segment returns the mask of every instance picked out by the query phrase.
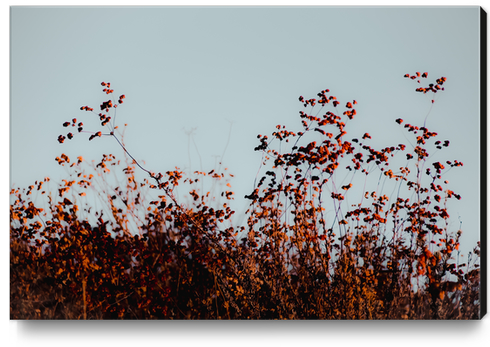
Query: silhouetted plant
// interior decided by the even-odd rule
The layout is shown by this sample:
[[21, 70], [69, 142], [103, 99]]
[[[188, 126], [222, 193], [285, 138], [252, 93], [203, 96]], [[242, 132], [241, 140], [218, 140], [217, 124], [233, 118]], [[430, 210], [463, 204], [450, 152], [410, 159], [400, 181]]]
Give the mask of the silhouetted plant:
[[[269, 138], [261, 134], [255, 150], [263, 153], [260, 178], [248, 198], [247, 225], [234, 225], [229, 200], [235, 199], [229, 181], [231, 174], [217, 171], [186, 173], [177, 168], [164, 174], [148, 171], [128, 152], [116, 123], [116, 108], [124, 103], [125, 95], [102, 102], [99, 113], [84, 105], [81, 110], [91, 113], [104, 129], [90, 132], [89, 141], [112, 136], [124, 150], [127, 159], [122, 163], [112, 154], [106, 155], [86, 173], [86, 164], [81, 156], [74, 163], [64, 153], [55, 160], [68, 169], [68, 177], [54, 189], [49, 189], [49, 177], [25, 189], [12, 189], [10, 211], [11, 319], [452, 319], [479, 319], [479, 243], [463, 265], [457, 259], [461, 230], [449, 230], [447, 200], [462, 197], [450, 189], [443, 175], [452, 168], [464, 165], [457, 160], [442, 163], [431, 160], [433, 154], [449, 146], [449, 140], [436, 140], [437, 134], [422, 126], [407, 124], [401, 119], [395, 120], [413, 139], [407, 143], [376, 149], [369, 145], [371, 137], [368, 132], [359, 138], [347, 139], [348, 125], [356, 119], [355, 99], [342, 104], [326, 88], [313, 99], [298, 98], [304, 108], [300, 113], [301, 131], [291, 131], [279, 124]], [[446, 77], [441, 77], [427, 87], [415, 89], [424, 94], [442, 92]], [[213, 179], [221, 191], [205, 192], [197, 182]], [[77, 127], [78, 133], [86, 133], [83, 122], [73, 119], [64, 123], [63, 127]], [[429, 74], [418, 72], [406, 77], [419, 82]], [[137, 168], [148, 174], [141, 182], [134, 176]], [[110, 83], [102, 82], [104, 94], [113, 95]], [[57, 138], [60, 143], [76, 137], [70, 132]], [[34, 204], [39, 196], [47, 200], [41, 209]]]

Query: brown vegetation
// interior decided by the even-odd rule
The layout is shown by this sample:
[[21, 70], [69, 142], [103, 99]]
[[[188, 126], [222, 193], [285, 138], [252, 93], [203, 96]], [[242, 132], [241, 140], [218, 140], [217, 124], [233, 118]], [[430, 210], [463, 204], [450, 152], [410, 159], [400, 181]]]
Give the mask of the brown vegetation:
[[[258, 135], [259, 143], [255, 150], [263, 152], [262, 169], [265, 173], [247, 198], [250, 202], [246, 225], [234, 225], [229, 200], [234, 198], [227, 180], [232, 175], [215, 171], [187, 173], [177, 170], [156, 174], [145, 169], [132, 157], [116, 133], [115, 108], [123, 103], [124, 96], [103, 102], [98, 113], [86, 105], [81, 110], [95, 114], [108, 132], [92, 132], [89, 141], [104, 136], [113, 136], [125, 151], [127, 161], [122, 163], [112, 155], [105, 155], [87, 174], [83, 157], [73, 161], [64, 154], [55, 159], [69, 170], [69, 176], [53, 191], [46, 188], [49, 177], [27, 188], [11, 190], [10, 221], [10, 319], [478, 319], [480, 314], [479, 285], [479, 243], [464, 264], [458, 261], [461, 230], [449, 230], [447, 200], [462, 198], [441, 179], [446, 171], [464, 164], [456, 160], [443, 163], [429, 161], [429, 155], [449, 146], [449, 141], [436, 141], [436, 132], [395, 120], [413, 139], [413, 144], [399, 144], [378, 150], [370, 147], [371, 135], [347, 140], [347, 126], [356, 117], [355, 100], [346, 103], [344, 112], [338, 111], [342, 104], [325, 89], [314, 99], [299, 98], [305, 110], [300, 112], [301, 131], [290, 131], [280, 124], [270, 137]], [[214, 179], [222, 191], [203, 192], [198, 182]], [[443, 91], [444, 77], [417, 92], [425, 93]], [[122, 168], [125, 182], [114, 187], [109, 176]], [[83, 124], [74, 119], [63, 124], [84, 133]], [[138, 182], [134, 172], [138, 167], [150, 176]], [[96, 196], [104, 204], [98, 211], [88, 198]], [[58, 137], [60, 143], [75, 136], [69, 133]], [[417, 73], [410, 79], [419, 81], [429, 75]], [[103, 83], [105, 93], [111, 95], [110, 83]], [[217, 207], [213, 197], [222, 199]], [[158, 198], [148, 200], [153, 191]]]

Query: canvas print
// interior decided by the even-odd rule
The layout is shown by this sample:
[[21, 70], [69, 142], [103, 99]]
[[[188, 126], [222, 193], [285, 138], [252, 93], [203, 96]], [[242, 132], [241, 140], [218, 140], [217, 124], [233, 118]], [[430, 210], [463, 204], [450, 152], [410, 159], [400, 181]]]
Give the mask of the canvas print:
[[479, 7], [28, 7], [10, 8], [10, 320], [314, 320], [479, 320], [486, 312], [485, 246], [486, 132], [486, 13]]

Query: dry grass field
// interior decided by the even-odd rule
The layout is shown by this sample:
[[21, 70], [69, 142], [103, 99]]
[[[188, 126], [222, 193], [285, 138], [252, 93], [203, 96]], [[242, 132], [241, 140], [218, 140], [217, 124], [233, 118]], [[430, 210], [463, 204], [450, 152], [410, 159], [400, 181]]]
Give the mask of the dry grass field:
[[[178, 169], [164, 173], [155, 173], [144, 167], [132, 157], [115, 122], [115, 109], [123, 106], [125, 95], [114, 98], [110, 83], [101, 83], [107, 98], [97, 111], [85, 105], [81, 109], [101, 123], [101, 131], [91, 132], [86, 145], [94, 145], [100, 136], [113, 137], [121, 146], [124, 160], [106, 154], [97, 164], [90, 165], [81, 157], [74, 159], [63, 154], [55, 159], [68, 170], [63, 182], [53, 182], [47, 177], [26, 188], [12, 188], [10, 210], [10, 319], [358, 319], [480, 319], [480, 244], [462, 262], [459, 253], [461, 230], [451, 230], [447, 201], [461, 198], [444, 178], [444, 173], [464, 165], [456, 159], [445, 162], [432, 161], [431, 156], [439, 151], [449, 151], [450, 143], [422, 125], [412, 125], [401, 119], [395, 119], [410, 141], [373, 149], [369, 132], [358, 138], [348, 137], [349, 124], [356, 119], [356, 100], [338, 100], [327, 88], [311, 99], [300, 97], [298, 130], [279, 125], [269, 136], [259, 135], [255, 150], [262, 153], [261, 170], [253, 191], [245, 197], [248, 208], [243, 225], [235, 225], [236, 216], [229, 203], [236, 198], [232, 190], [233, 176], [226, 171], [184, 172]], [[446, 78], [442, 77], [424, 87], [428, 73], [406, 74], [407, 84], [419, 81], [417, 92], [429, 95], [443, 91]], [[67, 133], [58, 138], [59, 143], [86, 135], [83, 122], [73, 119], [63, 124]], [[137, 178], [136, 171], [148, 175], [143, 179]], [[215, 187], [209, 191], [203, 190], [204, 184]]]

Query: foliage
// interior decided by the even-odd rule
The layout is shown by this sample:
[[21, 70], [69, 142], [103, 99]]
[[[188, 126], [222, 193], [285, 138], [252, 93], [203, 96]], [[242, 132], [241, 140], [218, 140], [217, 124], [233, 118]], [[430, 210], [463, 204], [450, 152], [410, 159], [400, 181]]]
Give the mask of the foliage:
[[[298, 98], [304, 108], [300, 113], [301, 131], [292, 132], [280, 124], [270, 137], [259, 135], [256, 150], [263, 153], [261, 168], [264, 174], [247, 197], [250, 201], [246, 225], [234, 225], [229, 202], [234, 199], [229, 174], [215, 171], [186, 173], [178, 169], [156, 174], [142, 167], [127, 150], [115, 122], [117, 106], [124, 102], [125, 95], [102, 102], [99, 114], [86, 105], [80, 109], [95, 115], [107, 132], [90, 132], [90, 141], [103, 136], [114, 137], [124, 150], [126, 161], [122, 163], [112, 155], [104, 155], [100, 163], [88, 167], [81, 156], [75, 162], [63, 154], [55, 160], [68, 170], [69, 177], [50, 191], [48, 177], [25, 189], [12, 189], [10, 211], [10, 319], [478, 319], [480, 315], [479, 281], [479, 242], [465, 264], [459, 263], [459, 241], [462, 231], [449, 229], [448, 199], [461, 199], [441, 177], [452, 168], [464, 165], [460, 161], [431, 162], [432, 155], [449, 146], [449, 141], [436, 140], [437, 134], [425, 128], [395, 120], [414, 139], [407, 145], [399, 144], [378, 150], [371, 147], [369, 133], [347, 141], [347, 128], [357, 114], [354, 100], [347, 102], [341, 114], [341, 102], [326, 89], [314, 99]], [[415, 89], [423, 94], [441, 92], [446, 78], [442, 77], [428, 87]], [[204, 192], [198, 183], [206, 180], [216, 183], [218, 191]], [[79, 133], [85, 133], [83, 123], [73, 119], [64, 123], [63, 127], [77, 127]], [[137, 167], [149, 175], [149, 179], [138, 180], [134, 174]], [[419, 82], [429, 75], [417, 73], [406, 77]], [[60, 144], [75, 137], [71, 132], [58, 138]], [[109, 83], [103, 83], [105, 94], [114, 94]]]

